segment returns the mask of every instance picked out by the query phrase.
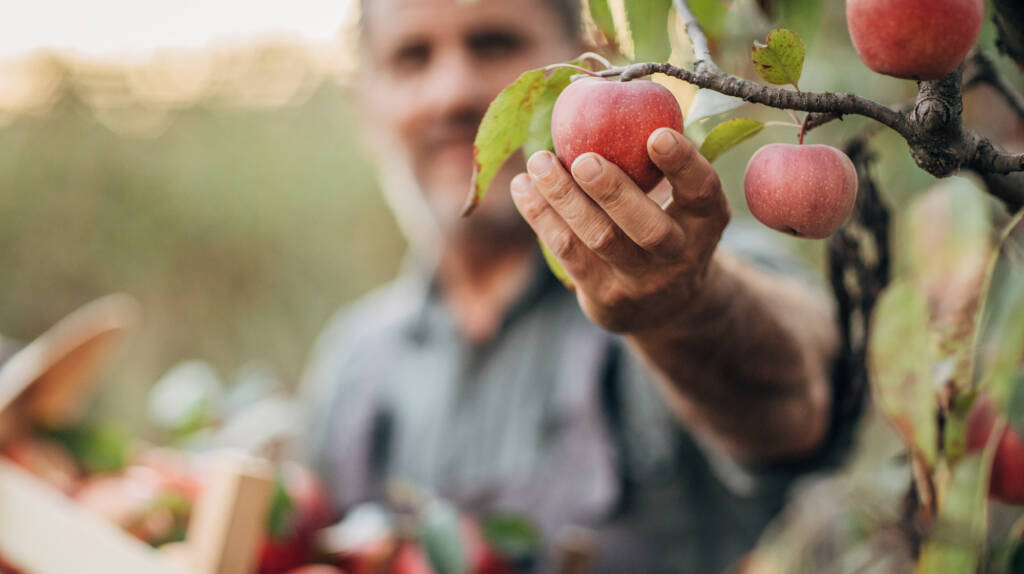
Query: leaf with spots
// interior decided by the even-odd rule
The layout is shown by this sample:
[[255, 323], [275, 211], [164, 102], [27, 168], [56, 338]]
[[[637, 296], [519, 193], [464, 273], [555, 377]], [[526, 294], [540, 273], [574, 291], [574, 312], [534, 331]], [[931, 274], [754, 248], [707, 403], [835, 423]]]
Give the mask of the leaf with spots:
[[784, 29], [776, 29], [769, 33], [766, 44], [755, 42], [752, 53], [752, 58], [757, 72], [766, 81], [772, 84], [781, 85], [790, 84], [798, 88], [806, 53], [804, 45], [800, 38], [795, 32]]
[[760, 132], [764, 127], [764, 123], [754, 120], [738, 118], [724, 122], [716, 126], [707, 136], [700, 147], [700, 152], [709, 162], [713, 162], [724, 153], [730, 149]]
[[486, 194], [494, 178], [502, 166], [514, 153], [525, 145], [531, 151], [550, 148], [550, 116], [556, 99], [569, 83], [572, 76], [578, 72], [568, 68], [558, 68], [548, 72], [541, 68], [524, 72], [517, 80], [503, 90], [490, 104], [478, 129], [474, 144], [474, 168], [470, 192], [463, 210], [463, 216], [471, 213]]

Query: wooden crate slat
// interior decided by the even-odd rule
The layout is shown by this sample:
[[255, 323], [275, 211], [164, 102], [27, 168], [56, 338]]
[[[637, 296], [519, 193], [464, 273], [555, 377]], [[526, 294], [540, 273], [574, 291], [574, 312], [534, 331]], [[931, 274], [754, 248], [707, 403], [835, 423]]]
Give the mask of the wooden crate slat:
[[9, 462], [0, 459], [0, 554], [15, 565], [33, 574], [196, 574], [168, 560], [146, 544], [127, 535], [116, 527], [76, 506], [73, 501]]

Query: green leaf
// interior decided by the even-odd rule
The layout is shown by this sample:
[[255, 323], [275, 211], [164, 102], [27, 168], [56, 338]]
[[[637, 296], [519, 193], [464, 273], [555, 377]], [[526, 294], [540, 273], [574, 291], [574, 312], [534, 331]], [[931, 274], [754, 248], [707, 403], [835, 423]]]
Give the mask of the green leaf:
[[435, 499], [427, 503], [422, 510], [419, 532], [422, 544], [433, 570], [437, 574], [469, 574], [467, 553], [462, 540], [458, 513], [449, 503]]
[[538, 237], [538, 242], [541, 248], [544, 259], [552, 273], [568, 288], [571, 289], [574, 287], [572, 280], [554, 255]]
[[710, 38], [718, 38], [722, 37], [725, 30], [725, 26], [729, 12], [729, 7], [721, 0], [690, 0], [689, 5], [706, 35]]
[[578, 72], [568, 68], [558, 68], [547, 74], [543, 68], [524, 72], [517, 80], [507, 87], [491, 102], [479, 127], [474, 143], [474, 169], [470, 193], [464, 208], [464, 214], [469, 214], [484, 197], [498, 171], [513, 153], [526, 145], [533, 151], [550, 148], [550, 115], [556, 99], [568, 84], [572, 76]]
[[990, 465], [991, 453], [973, 455], [963, 458], [952, 470], [952, 478], [945, 493], [939, 499], [938, 519], [923, 548], [916, 572], [920, 574], [936, 574], [954, 572], [975, 572], [984, 549], [987, 526], [987, 504], [988, 474], [986, 470]]
[[936, 416], [937, 400], [930, 376], [933, 352], [929, 335], [929, 312], [926, 299], [914, 286], [902, 280], [891, 284], [882, 295], [873, 314], [868, 349], [868, 357], [874, 394], [882, 411], [901, 435], [915, 456], [920, 458], [929, 467], [933, 467], [936, 457], [938, 433]]
[[[571, 69], [563, 68], [552, 71], [546, 79], [543, 90], [537, 96], [532, 114], [528, 136], [523, 146], [524, 154], [528, 157], [537, 151], [548, 150], [553, 150], [553, 143], [551, 131], [551, 118], [554, 106], [558, 97], [571, 82], [572, 76], [580, 72]], [[578, 66], [578, 61], [572, 63]]]
[[669, 21], [669, 12], [673, 0], [625, 0], [625, 13], [634, 47], [634, 60], [640, 62], [652, 61], [657, 62], [667, 61], [671, 53], [671, 47], [668, 29]]
[[135, 443], [132, 433], [124, 426], [115, 422], [87, 422], [70, 428], [49, 430], [45, 432], [52, 438], [65, 446], [83, 468], [90, 474], [98, 474], [114, 472], [123, 469], [131, 457]]
[[540, 534], [534, 525], [526, 518], [514, 515], [498, 514], [487, 516], [481, 520], [481, 531], [484, 539], [504, 557], [517, 561], [538, 554], [542, 549], [542, 542]]
[[769, 33], [766, 45], [755, 41], [752, 53], [752, 58], [757, 72], [767, 82], [778, 85], [791, 84], [798, 87], [802, 72], [805, 55], [805, 48], [799, 36], [794, 32], [784, 29], [776, 29]]
[[287, 490], [282, 478], [278, 477], [275, 482], [270, 505], [267, 516], [267, 531], [271, 537], [277, 540], [282, 540], [288, 537], [291, 533], [292, 518], [294, 507], [294, 502]]
[[588, 4], [591, 17], [600, 32], [610, 41], [617, 42], [617, 36], [615, 24], [612, 12], [609, 5], [608, 0], [589, 0]]
[[1003, 233], [998, 252], [991, 266], [974, 354], [974, 373], [980, 380], [980, 386], [992, 395], [1000, 405], [1008, 405], [1013, 391], [1015, 380], [1021, 366], [1021, 359], [1024, 354], [1024, 211], [1015, 217]]
[[773, 15], [781, 25], [796, 32], [808, 46], [813, 45], [821, 24], [824, 2], [823, 0], [773, 0]]
[[684, 127], [688, 127], [695, 123], [704, 119], [728, 112], [738, 108], [747, 103], [740, 98], [722, 94], [713, 90], [705, 89], [700, 89], [696, 94], [690, 108], [685, 117]]
[[709, 162], [713, 162], [724, 153], [735, 146], [760, 132], [764, 127], [764, 123], [754, 120], [739, 118], [724, 122], [718, 125], [707, 135], [700, 148], [700, 152]]

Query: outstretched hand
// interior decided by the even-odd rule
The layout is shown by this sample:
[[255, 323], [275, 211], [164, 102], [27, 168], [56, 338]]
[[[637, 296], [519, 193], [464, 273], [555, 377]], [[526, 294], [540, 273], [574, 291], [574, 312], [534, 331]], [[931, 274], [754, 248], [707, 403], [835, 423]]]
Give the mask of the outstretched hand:
[[647, 145], [650, 157], [666, 176], [672, 196], [663, 206], [647, 195], [617, 166], [594, 153], [583, 154], [571, 165], [571, 175], [551, 152], [536, 152], [527, 163], [528, 174], [520, 174], [511, 182], [512, 196], [519, 211], [571, 277], [584, 312], [598, 325], [615, 332], [636, 333], [658, 328], [684, 318], [696, 310], [714, 278], [712, 256], [731, 214], [717, 174], [687, 138], [672, 129], [662, 128], [652, 133]]

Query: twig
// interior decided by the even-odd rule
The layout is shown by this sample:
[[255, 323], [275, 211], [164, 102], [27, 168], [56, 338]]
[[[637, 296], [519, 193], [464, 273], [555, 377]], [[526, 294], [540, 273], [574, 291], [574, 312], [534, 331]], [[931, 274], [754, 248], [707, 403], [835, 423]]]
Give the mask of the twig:
[[911, 132], [911, 127], [905, 116], [898, 111], [863, 97], [848, 93], [831, 93], [797, 92], [769, 86], [765, 86], [715, 70], [692, 71], [665, 63], [638, 63], [624, 67], [612, 68], [597, 73], [604, 77], [619, 76], [622, 81], [628, 81], [659, 72], [677, 78], [702, 88], [710, 89], [726, 95], [737, 97], [749, 102], [761, 104], [776, 108], [830, 114], [839, 116], [855, 114], [873, 119], [907, 137]]
[[1024, 120], [1024, 96], [1018, 93], [1015, 89], [999, 71], [990, 57], [978, 49], [969, 60], [964, 83], [965, 88], [970, 88], [982, 84], [987, 84], [997, 91], [1020, 118]]
[[698, 22], [696, 17], [685, 0], [674, 0], [674, 6], [680, 18], [684, 24], [686, 32], [691, 42], [696, 61], [695, 65], [695, 69], [699, 70], [705, 68], [712, 70], [717, 70], [717, 67], [712, 58], [708, 44], [707, 38]]

